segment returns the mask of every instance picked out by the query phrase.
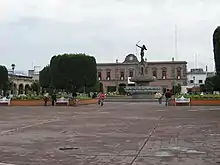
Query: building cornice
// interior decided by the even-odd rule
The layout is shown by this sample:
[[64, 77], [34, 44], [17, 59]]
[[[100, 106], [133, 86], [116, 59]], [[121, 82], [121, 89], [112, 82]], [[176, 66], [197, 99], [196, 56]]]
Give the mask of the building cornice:
[[[185, 61], [151, 61], [146, 63], [149, 65], [153, 65], [162, 64], [187, 64], [187, 62]], [[139, 63], [135, 62], [137, 63], [132, 63], [133, 62], [129, 63], [97, 63], [97, 66], [115, 66], [130, 65], [139, 65]]]

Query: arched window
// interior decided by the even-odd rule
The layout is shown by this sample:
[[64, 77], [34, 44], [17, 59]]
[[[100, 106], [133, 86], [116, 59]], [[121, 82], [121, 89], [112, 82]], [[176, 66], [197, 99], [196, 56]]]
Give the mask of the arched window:
[[124, 80], [125, 76], [124, 75], [124, 71], [121, 71], [120, 76], [120, 80]]
[[181, 79], [181, 75], [182, 77], [181, 72], [181, 68], [179, 68], [181, 67], [177, 68], [177, 79]]
[[157, 71], [155, 71], [157, 70], [153, 71], [153, 77], [157, 78]]
[[167, 68], [162, 68], [162, 79], [167, 79]]
[[145, 68], [141, 67], [141, 75], [145, 74], [144, 73], [144, 69]]
[[107, 70], [106, 75], [106, 80], [111, 80], [111, 71], [109, 70]]
[[102, 75], [100, 70], [98, 73], [98, 79], [101, 80], [102, 80]]
[[130, 70], [129, 73], [129, 77], [133, 77], [134, 75], [134, 74], [133, 70]]
[[157, 68], [152, 68], [152, 74], [154, 78], [157, 78]]

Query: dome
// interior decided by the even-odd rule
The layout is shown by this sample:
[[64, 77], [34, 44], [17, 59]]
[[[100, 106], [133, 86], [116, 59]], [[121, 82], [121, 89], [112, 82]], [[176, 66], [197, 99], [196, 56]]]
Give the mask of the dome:
[[124, 62], [122, 63], [135, 63], [139, 62], [137, 58], [134, 54], [130, 54], [126, 56]]

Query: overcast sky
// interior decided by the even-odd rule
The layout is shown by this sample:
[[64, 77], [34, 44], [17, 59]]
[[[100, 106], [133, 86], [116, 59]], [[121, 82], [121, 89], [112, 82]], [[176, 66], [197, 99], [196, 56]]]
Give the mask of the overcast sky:
[[136, 49], [135, 45], [139, 40], [141, 44], [146, 44], [148, 50], [146, 55], [149, 61], [170, 60], [175, 54], [175, 25], [177, 25], [178, 51], [178, 60], [186, 60], [189, 68], [195, 67], [195, 54], [198, 54], [197, 63], [198, 67], [203, 67], [207, 64], [210, 70], [213, 70], [213, 56], [212, 35], [214, 30], [220, 23], [220, 0], [0, 0], [0, 38], [1, 42], [0, 47], [0, 64], [8, 65], [9, 69], [11, 64], [15, 62], [17, 70], [25, 70], [32, 69], [32, 64], [43, 66], [47, 65], [53, 55], [64, 53], [86, 53], [96, 57], [97, 62], [115, 62], [116, 58], [123, 62], [125, 56], [130, 53], [136, 53]]

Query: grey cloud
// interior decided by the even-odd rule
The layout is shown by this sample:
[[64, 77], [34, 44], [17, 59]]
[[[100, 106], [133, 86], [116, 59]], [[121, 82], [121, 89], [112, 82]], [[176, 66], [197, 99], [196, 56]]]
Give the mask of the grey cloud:
[[[147, 58], [150, 60], [170, 60], [174, 55], [174, 25], [177, 24], [178, 28], [178, 55], [179, 59], [189, 61], [189, 67], [193, 67], [194, 60], [192, 57], [196, 52], [201, 56], [199, 65], [202, 66], [207, 63], [211, 66], [212, 61], [207, 59], [213, 56], [212, 51], [212, 44], [211, 39], [214, 29], [218, 24], [218, 11], [216, 6], [220, 5], [220, 1], [210, 0], [211, 1], [201, 0], [187, 1], [155, 0], [142, 0], [138, 1], [128, 0], [123, 0], [119, 1], [103, 1], [98, 4], [86, 3], [81, 3], [82, 11], [76, 15], [71, 15], [72, 13], [59, 14], [60, 10], [56, 12], [59, 17], [43, 17], [43, 15], [31, 14], [33, 15], [23, 14], [9, 22], [0, 22], [0, 31], [1, 45], [0, 43], [1, 57], [5, 64], [17, 63], [17, 67], [24, 69], [30, 69], [32, 61], [42, 66], [47, 64], [51, 56], [55, 54], [67, 52], [84, 52], [96, 56], [98, 62], [113, 61], [117, 58], [122, 61], [127, 53], [136, 53], [135, 43], [140, 40], [148, 46]], [[62, 1], [64, 6], [64, 2], [69, 2], [68, 6], [74, 5], [73, 1]], [[200, 6], [200, 9], [193, 10], [193, 5]], [[203, 11], [210, 14], [205, 14], [199, 10], [203, 9], [207, 9]], [[91, 6], [95, 7], [86, 12]], [[94, 14], [96, 7], [98, 11]]]

